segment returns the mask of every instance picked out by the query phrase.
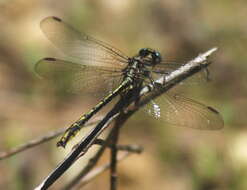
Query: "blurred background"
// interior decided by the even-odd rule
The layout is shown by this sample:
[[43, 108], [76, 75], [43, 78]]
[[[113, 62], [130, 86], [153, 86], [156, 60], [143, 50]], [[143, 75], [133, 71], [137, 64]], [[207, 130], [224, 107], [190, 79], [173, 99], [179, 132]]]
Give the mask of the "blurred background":
[[[68, 22], [76, 28], [96, 38], [109, 43], [131, 56], [135, 55], [141, 47], [149, 47], [159, 50], [165, 59], [176, 61], [186, 61], [215, 46], [220, 48], [210, 59], [213, 63], [210, 67], [211, 82], [185, 86], [182, 91], [184, 95], [216, 108], [223, 116], [225, 123], [224, 129], [217, 131], [203, 131], [186, 128], [167, 127], [139, 113], [132, 117], [121, 131], [121, 143], [128, 144], [141, 144], [145, 149], [141, 155], [133, 155], [119, 164], [119, 189], [140, 190], [156, 189], [191, 190], [242, 190], [247, 189], [247, 122], [246, 113], [247, 103], [246, 99], [247, 91], [247, 50], [247, 4], [245, 0], [233, 1], [214, 0], [202, 1], [194, 1], [190, 0], [180, 1], [144, 0], [140, 1], [126, 0], [73, 0], [69, 1], [63, 0], [58, 1], [54, 0], [0, 0], [0, 126], [1, 130], [0, 151], [7, 150], [59, 128], [67, 126], [77, 119], [81, 114], [89, 110], [99, 99], [92, 96], [74, 96], [58, 94], [49, 86], [39, 79], [34, 72], [34, 64], [43, 57], [60, 57], [59, 52], [46, 38], [39, 28], [39, 24], [42, 19], [52, 15], [57, 16]], [[55, 144], [58, 139], [51, 141], [16, 155], [0, 162], [0, 189], [32, 189], [60, 162], [71, 149], [73, 142], [64, 150], [56, 148]], [[73, 166], [51, 189], [59, 189], [81, 170], [82, 164], [86, 162], [85, 158], [80, 160], [80, 165]], [[108, 171], [84, 187], [86, 189], [109, 189]], [[100, 164], [107, 162], [109, 156], [106, 152]], [[88, 152], [87, 157], [93, 154], [93, 150]]]

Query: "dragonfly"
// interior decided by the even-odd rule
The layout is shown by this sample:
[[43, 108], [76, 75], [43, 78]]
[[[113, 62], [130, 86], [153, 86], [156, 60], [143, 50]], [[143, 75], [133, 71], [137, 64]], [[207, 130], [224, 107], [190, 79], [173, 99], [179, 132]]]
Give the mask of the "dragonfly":
[[[99, 111], [116, 97], [132, 89], [139, 88], [148, 83], [156, 85], [155, 78], [160, 75], [165, 75], [182, 65], [178, 63], [171, 63], [163, 61], [161, 54], [156, 50], [149, 48], [143, 48], [133, 57], [126, 56], [123, 52], [112, 46], [106, 43], [96, 39], [82, 32], [78, 31], [70, 25], [57, 17], [51, 16], [42, 20], [40, 24], [41, 29], [48, 39], [60, 50], [74, 61], [68, 61], [60, 59], [47, 57], [40, 60], [35, 64], [35, 72], [41, 77], [55, 82], [55, 84], [64, 86], [69, 91], [76, 93], [94, 92], [105, 84], [109, 87], [108, 94], [96, 105], [89, 111], [81, 116], [78, 120], [71, 124], [57, 143], [58, 147], [65, 147], [70, 140], [76, 135], [85, 124], [89, 120]], [[149, 112], [157, 118], [162, 118], [169, 123], [176, 126], [182, 126], [200, 129], [206, 129], [213, 130], [223, 128], [223, 120], [219, 112], [215, 109], [188, 98], [183, 97], [179, 95], [166, 95], [160, 99], [157, 99], [158, 105], [152, 101], [152, 107]], [[166, 111], [160, 110], [159, 105], [165, 104]]]

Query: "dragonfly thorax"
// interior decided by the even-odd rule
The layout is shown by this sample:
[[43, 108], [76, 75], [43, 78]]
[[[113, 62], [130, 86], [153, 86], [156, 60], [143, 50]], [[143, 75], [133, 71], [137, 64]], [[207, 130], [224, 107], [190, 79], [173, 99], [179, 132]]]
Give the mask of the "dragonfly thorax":
[[129, 61], [128, 67], [127, 67], [122, 71], [125, 73], [125, 77], [130, 77], [130, 78], [135, 80], [137, 79], [142, 80], [146, 78], [150, 79], [151, 77], [151, 71], [153, 67], [161, 62], [161, 57], [160, 53], [152, 49], [148, 48], [142, 48], [137, 55], [131, 58], [129, 58], [128, 63]]
[[151, 76], [151, 71], [154, 66], [161, 63], [161, 57], [160, 53], [152, 49], [148, 48], [142, 48], [137, 55], [131, 58], [129, 58], [129, 63], [128, 67], [124, 69], [125, 74], [130, 77], [133, 78], [139, 78], [137, 79], [150, 78]]

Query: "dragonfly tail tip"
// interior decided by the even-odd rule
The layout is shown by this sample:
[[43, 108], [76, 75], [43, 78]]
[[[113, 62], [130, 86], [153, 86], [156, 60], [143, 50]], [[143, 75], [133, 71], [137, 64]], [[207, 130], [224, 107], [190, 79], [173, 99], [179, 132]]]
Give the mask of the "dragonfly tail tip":
[[61, 147], [65, 148], [66, 144], [64, 142], [58, 141], [56, 145], [57, 147]]

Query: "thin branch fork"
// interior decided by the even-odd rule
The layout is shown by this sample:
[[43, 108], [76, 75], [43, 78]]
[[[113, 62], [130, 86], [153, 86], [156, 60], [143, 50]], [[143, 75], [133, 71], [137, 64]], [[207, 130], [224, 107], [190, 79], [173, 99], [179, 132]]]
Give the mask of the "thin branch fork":
[[[104, 172], [110, 168], [111, 164], [111, 162], [108, 163], [103, 165], [97, 168], [96, 168], [89, 173], [83, 178], [80, 180], [78, 185], [77, 185], [73, 188], [71, 189], [79, 189], [87, 184]], [[139, 150], [135, 152], [128, 152], [130, 151], [125, 152], [122, 154], [118, 156], [117, 157], [117, 161], [118, 163], [124, 160], [132, 154], [135, 153], [139, 153]]]
[[[88, 135], [84, 138], [82, 140], [79, 144], [65, 159], [65, 160], [60, 163], [51, 173], [36, 189], [37, 190], [42, 189], [46, 189], [52, 185], [73, 163], [77, 160], [79, 155], [84, 155], [97, 138], [107, 127], [113, 120], [119, 116], [121, 111], [123, 107], [128, 107], [136, 99], [131, 99], [126, 102], [120, 100], [114, 107], [102, 120], [95, 128], [90, 131]], [[194, 59], [185, 64], [179, 68], [155, 81], [156, 82], [161, 84], [163, 88], [159, 92], [154, 95], [157, 96], [167, 91], [182, 81], [205, 68], [210, 64], [207, 59], [211, 54], [217, 50], [217, 48], [213, 48], [198, 56]], [[142, 96], [152, 91], [154, 87], [150, 83], [150, 85], [144, 87], [141, 91], [140, 96]], [[121, 114], [122, 124], [139, 108], [130, 111], [125, 114]], [[147, 103], [151, 99], [145, 99], [145, 101], [139, 103], [141, 106]]]
[[[77, 186], [82, 186], [86, 184], [90, 181], [95, 178], [107, 169], [109, 169], [110, 163], [100, 167], [93, 170], [92, 170], [104, 152], [105, 148], [111, 148], [112, 146], [111, 142], [110, 142], [114, 133], [113, 129], [112, 128], [110, 132], [107, 136], [105, 140], [99, 139], [96, 140], [94, 144], [97, 144], [101, 146], [100, 148], [93, 157], [89, 159], [88, 163], [86, 165], [77, 176], [76, 176], [66, 185], [61, 190], [78, 189]], [[126, 156], [126, 157], [130, 155], [132, 153], [140, 154], [143, 150], [143, 148], [137, 145], [117, 145], [116, 147], [118, 151], [125, 151], [127, 155]], [[116, 161], [119, 161], [119, 157], [118, 160]], [[121, 157], [120, 160], [122, 160]]]
[[[10, 157], [16, 154], [24, 151], [34, 147], [51, 140], [59, 136], [64, 133], [67, 129], [67, 128], [68, 127], [64, 128], [50, 132], [42, 136], [31, 140], [23, 144], [6, 151], [1, 151], [0, 154], [0, 160], [2, 160]], [[93, 125], [94, 125], [100, 121], [104, 117], [99, 117], [93, 120], [93, 121], [88, 123], [84, 126], [82, 127], [90, 127]]]

